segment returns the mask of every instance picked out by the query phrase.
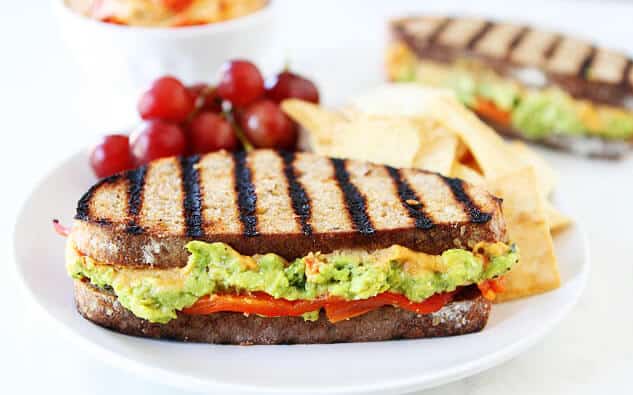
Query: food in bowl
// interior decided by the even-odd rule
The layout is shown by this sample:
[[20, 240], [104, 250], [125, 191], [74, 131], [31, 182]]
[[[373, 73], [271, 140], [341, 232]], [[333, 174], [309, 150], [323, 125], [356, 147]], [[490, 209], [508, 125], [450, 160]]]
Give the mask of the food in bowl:
[[65, 0], [65, 4], [71, 9], [90, 18], [105, 22], [123, 25], [151, 27], [177, 27], [209, 24], [237, 18], [256, 12], [267, 5], [267, 0]]

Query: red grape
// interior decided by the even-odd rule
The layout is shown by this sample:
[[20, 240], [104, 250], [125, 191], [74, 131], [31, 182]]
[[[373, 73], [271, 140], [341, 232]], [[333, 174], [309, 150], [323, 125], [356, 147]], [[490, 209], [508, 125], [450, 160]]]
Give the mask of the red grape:
[[238, 147], [239, 141], [230, 123], [221, 115], [211, 112], [202, 112], [193, 119], [189, 127], [189, 141], [192, 153], [205, 153], [222, 149], [233, 150]]
[[288, 71], [283, 71], [274, 77], [266, 81], [266, 96], [278, 103], [289, 98], [297, 98], [317, 104], [319, 103], [319, 92], [315, 85], [309, 80], [301, 76]]
[[185, 152], [186, 146], [186, 141], [184, 133], [180, 126], [160, 120], [153, 120], [144, 123], [133, 137], [132, 146], [132, 151], [137, 165], [145, 164], [152, 160], [170, 156], [181, 155]]
[[130, 169], [135, 166], [130, 149], [129, 140], [128, 136], [124, 135], [108, 135], [103, 137], [101, 141], [94, 147], [90, 155], [90, 163], [96, 176], [100, 178], [106, 177], [119, 172]]
[[221, 78], [217, 88], [217, 93], [221, 98], [229, 101], [235, 106], [244, 106], [253, 102], [264, 94], [264, 80], [259, 70], [253, 63], [243, 60], [234, 60], [223, 64], [221, 71]]
[[203, 111], [222, 112], [222, 102], [221, 98], [217, 94], [217, 90], [212, 87], [204, 83], [200, 83], [187, 87], [187, 89], [190, 94], [194, 99], [197, 107]]
[[195, 101], [207, 88], [208, 90], [208, 85], [204, 83], [198, 83], [196, 84], [190, 85], [186, 87], [186, 89], [189, 94], [194, 100]]
[[175, 78], [170, 76], [165, 76], [154, 81], [150, 89], [143, 94], [140, 99], [138, 105], [138, 110], [141, 116], [144, 120], [157, 119], [174, 122], [181, 122], [185, 120], [194, 109], [194, 99], [189, 93], [183, 84]]
[[247, 139], [257, 148], [268, 148], [291, 149], [296, 146], [297, 138], [297, 131], [293, 122], [285, 115], [277, 104], [270, 100], [261, 100], [247, 107], [240, 117], [240, 124], [244, 132]]

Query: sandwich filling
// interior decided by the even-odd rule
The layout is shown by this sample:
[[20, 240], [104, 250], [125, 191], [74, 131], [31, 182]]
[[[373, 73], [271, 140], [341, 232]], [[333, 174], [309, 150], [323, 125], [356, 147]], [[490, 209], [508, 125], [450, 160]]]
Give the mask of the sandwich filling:
[[395, 81], [404, 82], [418, 82], [437, 87], [447, 88], [453, 90], [460, 101], [483, 118], [499, 126], [512, 128], [528, 139], [540, 139], [553, 135], [576, 135], [595, 136], [612, 140], [633, 140], [633, 112], [613, 106], [597, 104], [587, 100], [576, 99], [557, 87], [544, 87], [546, 80], [540, 71], [532, 69], [517, 73], [516, 78], [506, 78], [473, 59], [459, 59], [451, 63], [442, 63], [420, 59], [403, 44], [396, 43], [390, 48], [388, 64], [390, 78]]
[[186, 247], [190, 254], [187, 266], [164, 269], [127, 267], [99, 262], [80, 253], [69, 237], [67, 247], [67, 270], [71, 277], [92, 282], [94, 286], [114, 292], [120, 303], [138, 317], [157, 323], [166, 323], [177, 317], [179, 311], [190, 314], [207, 314], [219, 311], [233, 311], [270, 316], [302, 316], [308, 320], [316, 319], [322, 307], [332, 322], [368, 312], [385, 305], [392, 305], [420, 313], [429, 313], [437, 310], [450, 300], [452, 293], [459, 287], [480, 283], [483, 294], [499, 289], [486, 283], [505, 274], [519, 259], [516, 246], [503, 243], [479, 243], [470, 251], [462, 249], [449, 249], [438, 255], [429, 255], [397, 245], [369, 252], [362, 250], [341, 250], [326, 254], [312, 253], [290, 262], [275, 254], [244, 256], [225, 243], [189, 242]]

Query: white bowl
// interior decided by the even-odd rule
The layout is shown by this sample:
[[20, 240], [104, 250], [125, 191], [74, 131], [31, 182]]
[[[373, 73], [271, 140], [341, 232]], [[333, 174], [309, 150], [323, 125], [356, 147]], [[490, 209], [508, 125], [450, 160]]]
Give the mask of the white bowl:
[[243, 58], [253, 61], [266, 71], [283, 63], [275, 44], [274, 4], [269, 1], [265, 7], [251, 14], [227, 21], [198, 26], [170, 28], [153, 28], [115, 25], [88, 18], [68, 8], [62, 0], [53, 0], [53, 7], [59, 21], [61, 33], [77, 66], [77, 75], [80, 79], [81, 95], [79, 114], [85, 126], [102, 130], [127, 128], [135, 122], [136, 104], [139, 95], [156, 77], [167, 74], [174, 75], [186, 83], [213, 82], [220, 66], [226, 59]]

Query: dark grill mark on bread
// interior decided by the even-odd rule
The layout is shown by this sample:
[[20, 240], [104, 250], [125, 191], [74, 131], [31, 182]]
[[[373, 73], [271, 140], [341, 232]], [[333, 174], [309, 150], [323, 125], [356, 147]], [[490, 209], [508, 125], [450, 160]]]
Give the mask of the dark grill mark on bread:
[[202, 237], [204, 234], [202, 227], [202, 215], [201, 211], [202, 201], [200, 190], [200, 176], [197, 167], [196, 167], [201, 157], [197, 156], [185, 157], [180, 159], [183, 188], [185, 195], [183, 201], [183, 206], [186, 229], [186, 235], [190, 237], [197, 238]]
[[523, 27], [516, 35], [511, 41], [508, 46], [505, 53], [504, 59], [509, 59], [511, 56], [514, 49], [519, 46], [519, 45], [523, 39], [528, 33], [531, 30], [527, 27]]
[[97, 184], [88, 190], [79, 200], [77, 206], [76, 214], [74, 218], [78, 220], [82, 220], [86, 221], [90, 219], [89, 216], [89, 203], [91, 199], [95, 189], [97, 188]]
[[243, 234], [250, 237], [258, 235], [257, 227], [256, 204], [257, 199], [251, 177], [251, 172], [247, 165], [246, 161], [247, 151], [238, 151], [233, 153], [234, 166], [235, 186], [237, 194], [237, 200], [241, 222], [243, 229]]
[[578, 71], [578, 77], [582, 79], [587, 79], [589, 74], [590, 69], [597, 52], [597, 50], [595, 47], [591, 47], [591, 49], [581, 64], [581, 65]]
[[[121, 179], [121, 174], [116, 174], [102, 179], [94, 185], [82, 196], [78, 202], [76, 212], [75, 219], [80, 220], [87, 221], [91, 220], [90, 209], [90, 205], [94, 194], [102, 185], [115, 183]], [[100, 221], [102, 219], [93, 219], [96, 221]]]
[[346, 207], [352, 221], [357, 231], [363, 235], [371, 235], [376, 232], [368, 216], [365, 199], [356, 187], [350, 181], [350, 177], [346, 167], [346, 161], [338, 158], [330, 158], [335, 171], [335, 176], [339, 186], [344, 194]]
[[460, 179], [441, 176], [444, 181], [450, 188], [456, 200], [463, 204], [465, 211], [470, 217], [472, 222], [477, 223], [486, 223], [492, 218], [491, 214], [483, 212], [478, 208], [469, 196], [464, 189], [463, 181]]
[[621, 81], [620, 85], [626, 89], [631, 83], [629, 81], [629, 75], [633, 66], [633, 61], [630, 59], [628, 59], [621, 78]]
[[482, 27], [479, 32], [476, 33], [473, 37], [468, 43], [466, 47], [469, 51], [470, 50], [474, 49], [477, 44], [491, 29], [494, 25], [491, 21], [486, 21]]
[[626, 90], [628, 90], [630, 86], [633, 87], [633, 82], [629, 82], [629, 75], [631, 71], [633, 66], [633, 62], [631, 59], [627, 59], [627, 61], [622, 74], [619, 86]]
[[445, 20], [438, 24], [434, 31], [428, 36], [427, 43], [429, 45], [433, 45], [446, 28], [453, 22], [452, 18], [446, 18]]
[[284, 167], [283, 169], [288, 185], [288, 192], [291, 198], [293, 210], [304, 235], [308, 236], [312, 235], [312, 228], [310, 224], [311, 210], [310, 203], [310, 199], [307, 193], [299, 181], [298, 182], [296, 171], [293, 164], [295, 159], [295, 155], [293, 152], [281, 151], [279, 153], [283, 160]]
[[554, 54], [560, 45], [563, 39], [563, 37], [559, 35], [557, 35], [554, 39], [550, 45], [545, 51], [543, 54], [543, 61], [550, 59]]
[[424, 207], [419, 197], [404, 178], [401, 175], [399, 170], [390, 166], [385, 166], [396, 187], [402, 204], [407, 210], [410, 217], [414, 219], [416, 228], [426, 230], [431, 229], [434, 225], [433, 221], [424, 214]]
[[139, 234], [143, 233], [142, 227], [138, 225], [138, 216], [142, 204], [143, 196], [143, 189], [145, 182], [145, 177], [147, 170], [147, 166], [144, 165], [136, 169], [127, 172], [128, 186], [128, 211], [129, 221], [126, 230], [127, 233], [134, 234]]

